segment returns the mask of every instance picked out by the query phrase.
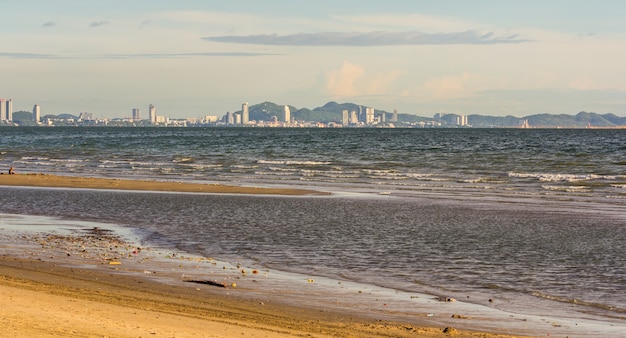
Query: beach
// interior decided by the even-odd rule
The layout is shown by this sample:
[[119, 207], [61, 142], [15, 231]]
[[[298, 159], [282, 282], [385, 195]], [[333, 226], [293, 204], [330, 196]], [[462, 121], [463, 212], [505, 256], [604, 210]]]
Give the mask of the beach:
[[4, 174], [0, 176], [0, 185], [13, 186], [21, 186], [71, 188], [98, 189], [130, 190], [145, 191], [162, 191], [175, 192], [235, 194], [269, 194], [292, 195], [314, 195], [323, 193], [311, 190], [301, 189], [285, 189], [261, 187], [239, 186], [216, 184], [208, 184], [190, 183], [170, 181], [153, 181], [103, 178], [99, 177], [82, 177], [64, 176], [44, 174], [18, 174], [12, 175]]
[[[262, 299], [247, 286], [260, 281], [262, 272], [248, 271], [249, 278], [242, 277], [239, 267], [220, 268], [225, 271], [218, 283], [201, 280], [191, 283], [184, 278], [168, 282], [167, 273], [159, 272], [156, 279], [155, 265], [145, 263], [149, 257], [161, 256], [162, 252], [149, 254], [149, 248], [137, 248], [102, 229], [94, 228], [83, 231], [58, 234], [22, 234], [17, 238], [8, 234], [2, 237], [2, 256], [0, 260], [0, 298], [3, 304], [0, 310], [2, 321], [2, 336], [99, 336], [122, 337], [152, 336], [159, 337], [231, 337], [235, 336], [274, 337], [308, 336], [313, 337], [444, 337], [452, 335], [462, 337], [513, 337], [494, 333], [482, 333], [459, 329], [446, 323], [452, 320], [463, 321], [462, 314], [455, 319], [448, 318], [440, 323], [425, 316], [423, 321], [417, 318], [408, 323], [375, 319], [356, 311], [337, 311], [304, 304], [296, 305], [278, 301], [280, 297], [268, 300]], [[45, 187], [108, 189], [113, 185], [118, 189], [171, 191], [224, 193], [223, 187], [187, 184], [67, 177], [48, 175], [1, 175], [0, 185], [17, 185]], [[217, 266], [210, 258], [179, 258], [181, 267], [186, 264]], [[295, 191], [270, 189], [262, 192], [268, 194], [285, 194], [304, 193], [300, 190]], [[259, 193], [259, 188], [236, 188], [237, 193]], [[223, 282], [224, 278], [237, 282]]]

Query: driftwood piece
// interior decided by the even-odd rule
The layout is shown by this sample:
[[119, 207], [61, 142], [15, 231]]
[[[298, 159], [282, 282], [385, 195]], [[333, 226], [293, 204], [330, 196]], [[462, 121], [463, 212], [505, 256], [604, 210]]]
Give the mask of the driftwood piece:
[[186, 282], [201, 284], [209, 285], [219, 287], [226, 288], [226, 284], [215, 281], [207, 280], [201, 280], [187, 279], [183, 281]]

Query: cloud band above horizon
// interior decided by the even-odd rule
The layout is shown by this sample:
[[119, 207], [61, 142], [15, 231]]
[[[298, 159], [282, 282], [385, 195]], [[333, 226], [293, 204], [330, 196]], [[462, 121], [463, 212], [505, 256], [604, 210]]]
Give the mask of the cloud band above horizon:
[[361, 32], [335, 32], [313, 33], [301, 33], [285, 35], [267, 34], [240, 36], [235, 35], [203, 37], [202, 39], [208, 41], [228, 43], [266, 45], [301, 46], [380, 46], [407, 45], [440, 45], [463, 44], [479, 45], [521, 43], [531, 41], [520, 38], [518, 34], [506, 36], [496, 36], [493, 32], [483, 33], [473, 30], [463, 32], [430, 34], [417, 31], [391, 32], [387, 31]]

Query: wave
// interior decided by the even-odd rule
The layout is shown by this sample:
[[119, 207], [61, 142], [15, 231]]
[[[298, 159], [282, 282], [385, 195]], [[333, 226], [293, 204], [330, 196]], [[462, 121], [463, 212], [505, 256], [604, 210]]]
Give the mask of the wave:
[[620, 313], [626, 313], [626, 308], [621, 308], [616, 306], [605, 304], [591, 302], [585, 301], [579, 299], [560, 296], [551, 295], [536, 291], [533, 291], [529, 293], [533, 296], [549, 300], [565, 303], [573, 304], [591, 307], [610, 311]]
[[36, 161], [46, 161], [50, 159], [47, 157], [43, 157], [33, 156], [35, 157], [28, 156], [24, 156], [20, 158], [20, 160], [29, 161], [33, 160]]
[[258, 164], [262, 164], [293, 165], [331, 165], [332, 163], [333, 162], [325, 161], [305, 161], [285, 160], [258, 160], [257, 162]]
[[583, 186], [561, 186], [545, 185], [540, 186], [545, 190], [554, 191], [578, 192], [587, 191], [589, 190], [589, 187]]
[[560, 174], [538, 173], [525, 173], [509, 172], [507, 176], [514, 178], [533, 178], [537, 179], [541, 182], [574, 182], [578, 181], [599, 180], [614, 180], [618, 179], [618, 176], [612, 175], [583, 174]]
[[196, 160], [192, 157], [177, 157], [172, 160], [172, 162], [177, 163], [191, 163], [195, 161]]

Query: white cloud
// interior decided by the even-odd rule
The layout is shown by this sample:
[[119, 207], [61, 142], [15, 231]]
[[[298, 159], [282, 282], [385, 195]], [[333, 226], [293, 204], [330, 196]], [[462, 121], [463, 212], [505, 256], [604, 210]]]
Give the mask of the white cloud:
[[335, 99], [340, 98], [350, 98], [370, 96], [377, 96], [382, 97], [390, 95], [390, 90], [395, 84], [402, 72], [398, 70], [384, 70], [373, 73], [366, 71], [364, 66], [344, 61], [342, 65], [337, 69], [327, 70], [325, 73], [325, 85], [326, 93], [331, 97]]
[[365, 72], [364, 67], [347, 62], [344, 62], [340, 68], [335, 70], [326, 71], [326, 88], [331, 96], [336, 98], [339, 97], [343, 97], [359, 95], [359, 91], [357, 89], [357, 82], [363, 79]]
[[478, 80], [479, 76], [471, 74], [467, 72], [462, 72], [464, 73], [454, 76], [444, 76], [430, 79], [418, 86], [410, 89], [406, 89], [402, 91], [401, 95], [404, 96], [414, 97], [421, 102], [445, 100], [461, 98], [471, 96], [479, 89], [478, 84]]
[[465, 31], [461, 32], [428, 34], [417, 31], [404, 31], [400, 32], [382, 31], [372, 32], [333, 32], [311, 33], [300, 33], [284, 35], [272, 34], [267, 34], [240, 36], [235, 35], [203, 37], [204, 40], [216, 42], [244, 44], [293, 46], [354, 46], [358, 47], [371, 46], [425, 45], [438, 45], [461, 44], [481, 45], [515, 43], [522, 43], [528, 41], [515, 34], [504, 36], [497, 36], [492, 32]]
[[110, 24], [109, 23], [109, 21], [96, 21], [89, 24], [89, 27], [98, 27], [102, 26]]

